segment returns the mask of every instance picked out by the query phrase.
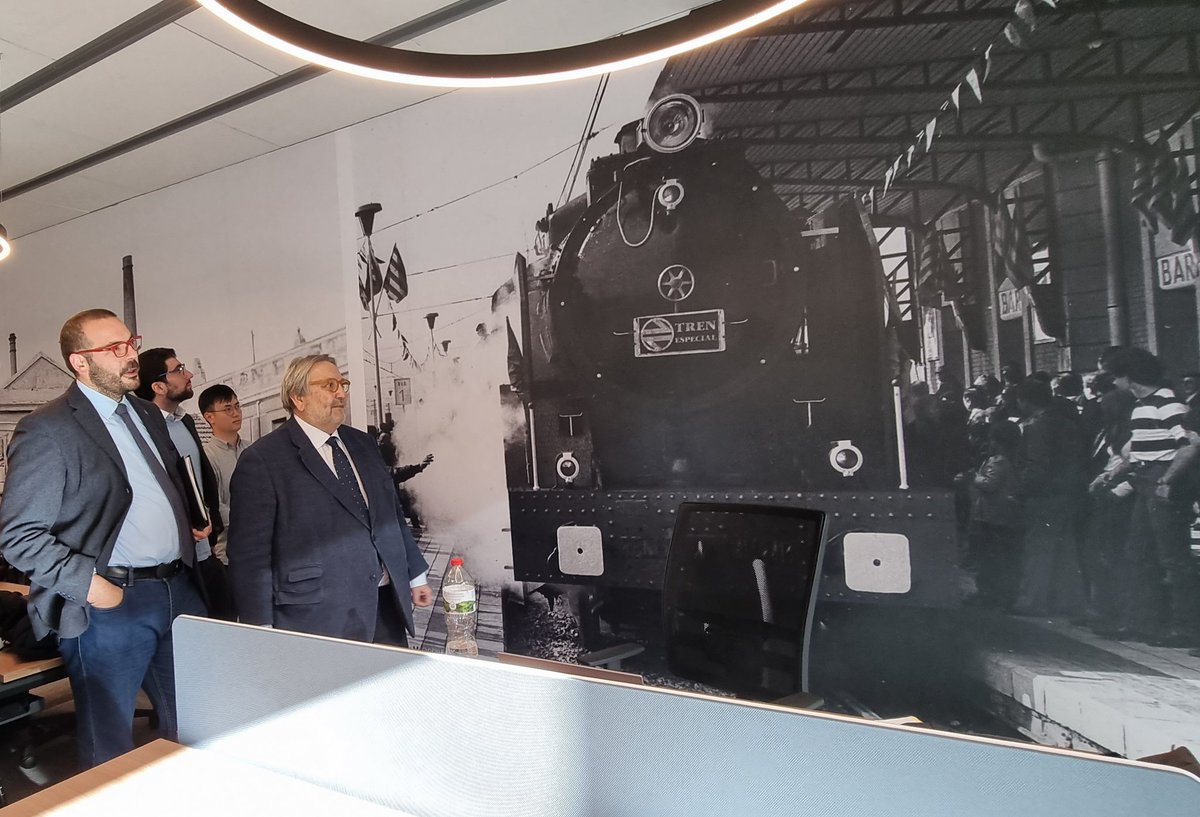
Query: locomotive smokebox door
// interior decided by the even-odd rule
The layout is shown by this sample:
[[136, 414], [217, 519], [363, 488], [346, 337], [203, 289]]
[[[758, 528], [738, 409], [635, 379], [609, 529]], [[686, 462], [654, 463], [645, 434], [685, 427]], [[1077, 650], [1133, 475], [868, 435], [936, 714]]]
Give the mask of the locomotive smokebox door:
[[601, 576], [604, 572], [604, 560], [602, 534], [599, 528], [594, 526], [562, 526], [557, 529], [557, 548], [560, 573], [568, 575], [591, 576]]

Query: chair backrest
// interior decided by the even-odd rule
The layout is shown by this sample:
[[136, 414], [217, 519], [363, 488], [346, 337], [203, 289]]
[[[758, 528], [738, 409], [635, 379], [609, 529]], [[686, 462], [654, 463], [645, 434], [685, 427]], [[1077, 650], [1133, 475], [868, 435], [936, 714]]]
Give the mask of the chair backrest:
[[824, 545], [825, 515], [823, 511], [774, 505], [686, 502], [678, 507], [663, 586], [664, 628], [669, 667], [674, 674], [714, 686], [746, 698], [769, 700], [808, 690], [808, 644]]

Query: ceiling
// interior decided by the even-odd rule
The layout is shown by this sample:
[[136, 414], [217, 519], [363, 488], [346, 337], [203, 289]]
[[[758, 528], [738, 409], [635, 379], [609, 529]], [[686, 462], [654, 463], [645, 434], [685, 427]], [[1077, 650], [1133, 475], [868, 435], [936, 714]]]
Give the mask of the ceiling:
[[[0, 222], [17, 238], [138, 195], [372, 118], [442, 93], [444, 89], [407, 87], [326, 72], [262, 45], [232, 29], [190, 0], [110, 0], [82, 3], [77, 0], [0, 0]], [[346, 35], [420, 49], [469, 53], [537, 50], [608, 37], [684, 13], [711, 0], [469, 0], [410, 0], [404, 3], [381, 3], [376, 0], [272, 0], [271, 5], [284, 13]]]
[[[924, 224], [1035, 169], [1034, 146], [1054, 150], [1128, 146], [1160, 124], [1193, 115], [1200, 107], [1200, 4], [1189, 0], [1026, 0], [1038, 23], [1017, 48], [1000, 33], [1014, 18], [1014, 0], [812, 0], [773, 24], [667, 62], [655, 95], [684, 90], [704, 102], [715, 137], [742, 140], [750, 157], [794, 210], [813, 212], [836, 196], [875, 190], [877, 213]], [[381, 83], [324, 71], [260, 45], [226, 26], [190, 0], [109, 0], [84, 4], [74, 0], [0, 0], [0, 188], [0, 219], [15, 238], [101, 208], [404, 107], [446, 91]], [[702, 6], [709, 0], [415, 0], [401, 5], [368, 0], [271, 0], [278, 10], [343, 34], [418, 49], [464, 52], [535, 50], [616, 35]], [[992, 61], [982, 103], [962, 89], [962, 112], [948, 116], [943, 108], [953, 88], [991, 45]], [[932, 149], [882, 195], [886, 171], [935, 115], [939, 119]]]

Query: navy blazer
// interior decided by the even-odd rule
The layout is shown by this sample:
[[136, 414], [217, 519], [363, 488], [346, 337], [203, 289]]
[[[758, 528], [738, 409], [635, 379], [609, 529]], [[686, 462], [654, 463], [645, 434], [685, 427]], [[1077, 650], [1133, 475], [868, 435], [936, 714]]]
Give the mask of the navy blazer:
[[[9, 446], [9, 467], [0, 514], [0, 547], [6, 560], [30, 578], [29, 611], [35, 635], [40, 638], [55, 630], [61, 638], [77, 637], [89, 626], [90, 606], [85, 602], [94, 571], [105, 569], [133, 496], [123, 461], [102, 419], [76, 382], [64, 394], [20, 420]], [[160, 411], [155, 405], [129, 394], [129, 401], [150, 435], [177, 490], [184, 495], [178, 456]]]
[[363, 641], [374, 640], [382, 562], [386, 567], [410, 634], [413, 630], [409, 581], [429, 569], [404, 519], [393, 481], [375, 442], [363, 432], [344, 425], [337, 431], [360, 476], [370, 510], [365, 518], [294, 418], [245, 449], [231, 478], [229, 535], [227, 549], [235, 605], [241, 622]]

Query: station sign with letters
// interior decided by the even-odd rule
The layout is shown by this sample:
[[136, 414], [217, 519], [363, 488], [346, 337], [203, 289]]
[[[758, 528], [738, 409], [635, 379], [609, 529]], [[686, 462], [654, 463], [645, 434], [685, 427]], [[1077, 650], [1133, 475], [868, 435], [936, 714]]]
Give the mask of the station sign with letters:
[[1200, 268], [1195, 251], [1191, 248], [1162, 256], [1155, 261], [1156, 275], [1160, 289], [1165, 290], [1183, 289], [1193, 287], [1197, 278], [1200, 277]]
[[999, 304], [999, 316], [1001, 320], [1017, 320], [1023, 317], [1026, 308], [1027, 300], [1024, 290], [1017, 288], [1011, 280], [1007, 279], [999, 286], [997, 292]]
[[721, 352], [725, 350], [725, 317], [723, 309], [635, 317], [634, 322], [634, 357], [653, 357]]

